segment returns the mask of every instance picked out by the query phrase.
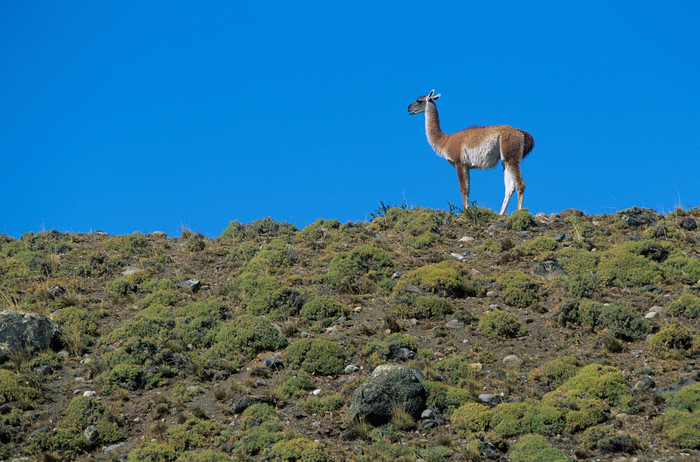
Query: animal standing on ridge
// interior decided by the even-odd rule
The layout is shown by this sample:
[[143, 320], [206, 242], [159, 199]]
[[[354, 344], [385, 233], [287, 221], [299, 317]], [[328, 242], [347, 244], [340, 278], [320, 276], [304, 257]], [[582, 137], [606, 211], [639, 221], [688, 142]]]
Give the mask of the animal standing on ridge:
[[440, 128], [437, 108], [435, 102], [440, 96], [432, 90], [429, 95], [420, 97], [407, 107], [409, 114], [425, 113], [426, 134], [429, 143], [438, 155], [446, 159], [451, 165], [456, 167], [462, 196], [464, 209], [468, 207], [470, 187], [469, 169], [487, 169], [495, 167], [500, 157], [504, 171], [505, 195], [499, 214], [503, 215], [515, 190], [517, 189], [518, 210], [522, 208], [525, 187], [520, 168], [521, 161], [534, 148], [534, 139], [528, 132], [506, 125], [501, 125], [469, 128], [449, 135], [444, 133]]

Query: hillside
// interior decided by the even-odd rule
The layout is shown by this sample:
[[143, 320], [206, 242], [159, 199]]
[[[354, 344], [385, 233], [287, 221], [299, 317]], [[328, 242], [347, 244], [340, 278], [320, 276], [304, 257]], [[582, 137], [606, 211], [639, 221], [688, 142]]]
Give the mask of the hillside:
[[[613, 215], [587, 216], [572, 208], [557, 214], [532, 216], [526, 209], [502, 218], [481, 206], [458, 212], [381, 205], [369, 222], [342, 223], [320, 219], [302, 229], [269, 218], [245, 224], [232, 221], [216, 239], [183, 229], [182, 237], [168, 237], [163, 233], [110, 236], [101, 232], [71, 234], [54, 231], [24, 234], [19, 240], [0, 234], [0, 309], [48, 316], [58, 333], [37, 352], [11, 345], [0, 327], [0, 459], [201, 461], [254, 460], [407, 460], [443, 461], [462, 460], [689, 460], [700, 455], [700, 390], [698, 368], [700, 297], [700, 210], [695, 209], [663, 215], [637, 207]], [[415, 419], [396, 402], [389, 422], [376, 426], [361, 417], [350, 419], [351, 396], [377, 365], [395, 363], [422, 371], [427, 411]]]

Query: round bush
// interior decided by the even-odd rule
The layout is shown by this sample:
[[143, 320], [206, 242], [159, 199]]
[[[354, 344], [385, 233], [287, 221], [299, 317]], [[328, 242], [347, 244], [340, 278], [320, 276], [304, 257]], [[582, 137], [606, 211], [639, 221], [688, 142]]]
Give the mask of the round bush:
[[286, 358], [289, 363], [294, 367], [300, 367], [305, 371], [313, 374], [328, 375], [337, 375], [342, 372], [344, 365], [344, 356], [342, 348], [335, 342], [329, 339], [317, 338], [311, 339], [302, 339], [294, 343], [288, 348]]
[[496, 310], [483, 315], [479, 322], [479, 330], [488, 337], [495, 340], [499, 339], [514, 338], [519, 337], [526, 334], [526, 330], [520, 321], [513, 315], [507, 312], [500, 310]]

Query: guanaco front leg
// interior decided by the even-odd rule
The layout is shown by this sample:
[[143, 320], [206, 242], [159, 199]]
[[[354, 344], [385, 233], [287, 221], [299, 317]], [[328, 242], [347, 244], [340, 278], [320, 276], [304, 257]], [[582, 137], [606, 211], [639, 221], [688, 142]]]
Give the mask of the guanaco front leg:
[[470, 179], [469, 168], [461, 162], [454, 163], [457, 170], [461, 194], [462, 193], [463, 204], [463, 208], [466, 209], [469, 203], [470, 183]]

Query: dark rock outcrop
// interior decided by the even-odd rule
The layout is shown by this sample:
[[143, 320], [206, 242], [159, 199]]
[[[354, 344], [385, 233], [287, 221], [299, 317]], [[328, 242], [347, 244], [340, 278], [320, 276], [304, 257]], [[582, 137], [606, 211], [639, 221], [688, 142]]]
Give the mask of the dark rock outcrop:
[[420, 380], [427, 380], [422, 373], [414, 368], [393, 364], [384, 364], [377, 367], [366, 381], [355, 390], [352, 397], [350, 407], [350, 419], [363, 419], [375, 426], [385, 424], [391, 420], [393, 406], [399, 406], [409, 413], [414, 419], [418, 420], [426, 406], [427, 393]]
[[50, 319], [43, 315], [35, 313], [24, 313], [10, 310], [0, 311], [0, 362], [6, 360], [8, 355], [13, 351], [25, 351], [32, 354], [55, 345], [58, 340], [58, 326]]

